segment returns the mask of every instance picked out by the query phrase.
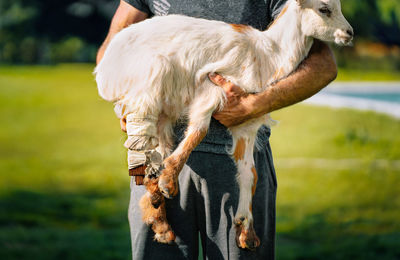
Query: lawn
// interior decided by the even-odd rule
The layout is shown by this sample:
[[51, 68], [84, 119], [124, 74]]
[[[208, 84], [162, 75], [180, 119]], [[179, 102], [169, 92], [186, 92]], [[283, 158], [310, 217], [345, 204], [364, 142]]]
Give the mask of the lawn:
[[363, 70], [347, 69], [343, 69], [343, 68], [339, 70], [339, 71], [337, 79], [339, 81], [400, 81], [400, 72], [395, 70], [389, 71], [373, 71]]
[[[126, 211], [129, 193], [129, 180], [126, 169], [126, 154], [122, 145], [125, 138], [113, 113], [112, 106], [98, 97], [90, 65], [62, 65], [50, 67], [0, 67], [0, 259], [130, 259], [130, 245]], [[400, 259], [400, 135], [400, 122], [385, 115], [344, 109], [337, 110], [301, 105], [297, 105], [274, 113], [273, 117], [281, 122], [273, 130], [271, 141], [274, 153], [278, 177], [277, 234], [277, 259]]]

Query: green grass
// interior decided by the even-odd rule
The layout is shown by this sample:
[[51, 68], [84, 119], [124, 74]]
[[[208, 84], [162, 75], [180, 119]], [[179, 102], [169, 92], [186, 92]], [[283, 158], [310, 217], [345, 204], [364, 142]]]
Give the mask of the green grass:
[[400, 138], [396, 133], [400, 133], [400, 121], [381, 114], [344, 109], [319, 108], [302, 105], [296, 105], [289, 108], [273, 113], [273, 117], [279, 121], [279, 125], [273, 129], [271, 141], [277, 168], [278, 181], [277, 232], [278, 230], [277, 249], [278, 259], [398, 259], [400, 255], [398, 244], [400, 240], [400, 187]]
[[343, 68], [339, 68], [337, 80], [340, 81], [400, 81], [400, 71], [384, 71], [362, 70], [358, 70]]
[[88, 65], [66, 65], [54, 67], [0, 67], [0, 119], [2, 123], [0, 130], [0, 216], [0, 259], [128, 259], [130, 254], [130, 245], [126, 212], [129, 194], [129, 180], [125, 166], [125, 152], [122, 145], [124, 138], [119, 129], [118, 120], [113, 116], [112, 105], [99, 99], [91, 71], [93, 67]]
[[[64, 65], [52, 67], [0, 67], [0, 259], [130, 259], [130, 242], [126, 212], [129, 194], [129, 180], [126, 169], [126, 153], [122, 145], [125, 138], [113, 113], [112, 106], [98, 97], [90, 65]], [[400, 221], [400, 136], [400, 122], [385, 115], [344, 109], [334, 109], [297, 105], [272, 114], [280, 123], [274, 128], [271, 141], [275, 157], [278, 179], [277, 232], [277, 259], [400, 259]]]

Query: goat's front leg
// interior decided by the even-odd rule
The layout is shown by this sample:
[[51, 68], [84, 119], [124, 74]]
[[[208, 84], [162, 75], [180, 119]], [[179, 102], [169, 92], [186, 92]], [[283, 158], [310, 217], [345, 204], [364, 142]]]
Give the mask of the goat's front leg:
[[200, 128], [189, 125], [184, 140], [180, 143], [178, 147], [169, 157], [164, 160], [164, 169], [159, 179], [159, 187], [161, 191], [165, 197], [170, 198], [177, 195], [178, 191], [178, 178], [179, 174], [193, 149], [200, 143], [206, 134], [208, 129], [208, 125]]
[[258, 176], [254, 165], [253, 152], [254, 148], [255, 136], [243, 135], [245, 128], [241, 131], [236, 131], [240, 133], [233, 132], [233, 158], [237, 166], [238, 171], [237, 176], [240, 191], [239, 196], [239, 203], [235, 218], [235, 224], [237, 229], [236, 234], [236, 240], [238, 247], [245, 249], [253, 250], [260, 245], [260, 241], [256, 234], [253, 226], [252, 203], [252, 198], [255, 192]]
[[214, 84], [207, 80], [200, 86], [198, 91], [195, 95], [196, 97], [190, 106], [189, 115], [189, 123], [185, 134], [185, 138], [181, 141], [176, 150], [168, 157], [164, 161], [164, 169], [159, 179], [159, 187], [164, 196], [168, 198], [175, 196], [178, 192], [178, 178], [179, 174], [194, 148], [200, 143], [207, 133], [212, 115], [215, 110], [222, 106], [225, 101], [225, 93], [222, 88], [216, 87]]

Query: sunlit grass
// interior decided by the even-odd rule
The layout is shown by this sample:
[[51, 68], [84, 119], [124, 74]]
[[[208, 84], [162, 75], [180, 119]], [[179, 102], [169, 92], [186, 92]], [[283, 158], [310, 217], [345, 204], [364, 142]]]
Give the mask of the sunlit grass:
[[281, 123], [273, 129], [271, 141], [277, 168], [278, 184], [278, 206], [277, 210], [278, 220], [277, 224], [278, 238], [277, 245], [279, 259], [395, 259], [400, 256], [400, 252], [395, 245], [400, 238], [400, 190], [398, 185], [400, 181], [400, 138], [397, 134], [400, 130], [400, 121], [385, 115], [344, 109], [334, 109], [301, 105], [297, 105], [274, 113], [271, 115]]
[[89, 65], [66, 65], [54, 67], [0, 67], [0, 118], [1, 122], [0, 135], [0, 218], [0, 259], [128, 259], [130, 255], [130, 245], [126, 211], [129, 194], [129, 180], [125, 166], [125, 152], [122, 146], [123, 136], [118, 126], [118, 120], [113, 116], [112, 105], [99, 99], [91, 71], [93, 67]]
[[[122, 145], [125, 138], [113, 113], [112, 105], [100, 99], [91, 73], [93, 65], [65, 65], [53, 67], [0, 67], [0, 259], [128, 259], [130, 254], [129, 236], [126, 212], [129, 193], [129, 180], [126, 169], [126, 153]], [[400, 157], [400, 121], [381, 114], [343, 109], [334, 109], [297, 105], [271, 114], [280, 124], [273, 129], [271, 141], [277, 168], [278, 183], [277, 228], [278, 235], [277, 248], [277, 259], [393, 259], [400, 258], [398, 243], [400, 239], [400, 171], [398, 161]]]
[[273, 135], [272, 142], [274, 146], [275, 157], [302, 157], [325, 158], [355, 158], [367, 160], [378, 159], [400, 159], [400, 138], [395, 134], [400, 132], [400, 121], [389, 116], [372, 112], [364, 112], [347, 109], [335, 109], [320, 107], [301, 105], [297, 105], [272, 113], [272, 117], [280, 122], [273, 130]]
[[362, 70], [354, 70], [346, 68], [339, 68], [337, 80], [340, 81], [400, 81], [400, 71], [384, 71]]
[[[13, 67], [0, 70], [1, 101], [0, 108], [0, 114], [3, 126], [0, 130], [0, 152], [2, 168], [13, 174], [0, 182], [1, 191], [11, 188], [15, 185], [20, 188], [34, 188], [37, 184], [39, 189], [70, 190], [77, 190], [91, 186], [95, 188], [102, 186], [110, 188], [123, 178], [127, 179], [123, 166], [124, 151], [121, 145], [123, 137], [118, 127], [117, 119], [113, 116], [112, 105], [101, 100], [97, 95], [96, 87], [91, 74], [92, 66], [79, 66], [41, 67]], [[28, 182], [26, 178], [32, 174], [36, 177]]]

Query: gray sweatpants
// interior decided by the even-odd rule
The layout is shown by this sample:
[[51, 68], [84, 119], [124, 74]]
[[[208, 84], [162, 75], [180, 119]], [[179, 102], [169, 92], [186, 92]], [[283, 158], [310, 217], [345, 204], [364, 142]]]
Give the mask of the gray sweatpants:
[[238, 206], [239, 190], [236, 178], [236, 168], [231, 158], [225, 154], [212, 154], [204, 152], [193, 152], [179, 177], [180, 193], [171, 200], [166, 200], [167, 218], [176, 235], [176, 243], [172, 245], [166, 245], [153, 241], [153, 232], [141, 219], [141, 214], [138, 203], [145, 190], [145, 186], [138, 186], [131, 180], [131, 195], [128, 215], [130, 224], [132, 244], [132, 256], [134, 260], [144, 259], [149, 260], [156, 259], [160, 260], [177, 259], [198, 259], [199, 233], [201, 238], [204, 259], [216, 260], [221, 259], [274, 259], [275, 235], [275, 223], [276, 177], [273, 165], [269, 143], [267, 141], [262, 150], [255, 152], [256, 169], [258, 174], [258, 181], [253, 201], [254, 228], [261, 241], [260, 247], [254, 252], [237, 248], [235, 240], [235, 227], [233, 220]]

